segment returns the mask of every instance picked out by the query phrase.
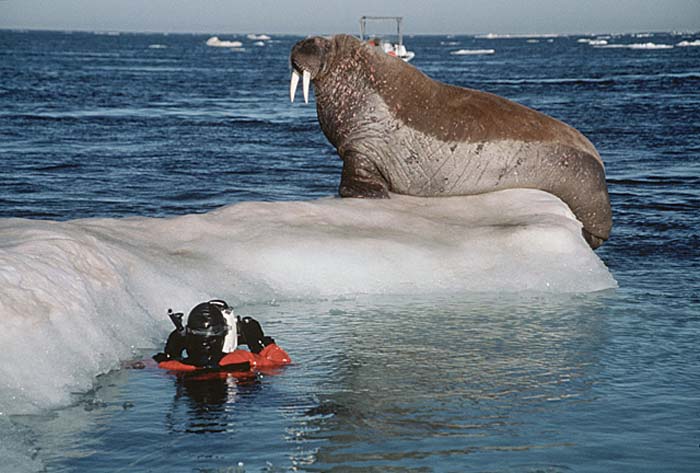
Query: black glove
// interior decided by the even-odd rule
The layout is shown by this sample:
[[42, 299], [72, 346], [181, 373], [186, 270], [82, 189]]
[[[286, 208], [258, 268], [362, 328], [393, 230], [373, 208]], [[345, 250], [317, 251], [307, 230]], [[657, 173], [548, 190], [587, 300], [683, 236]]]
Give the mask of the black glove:
[[238, 340], [238, 344], [247, 344], [251, 352], [256, 354], [260, 352], [268, 345], [274, 343], [274, 339], [268, 336], [265, 336], [259, 322], [250, 317], [245, 317], [239, 321], [238, 328], [239, 337]]

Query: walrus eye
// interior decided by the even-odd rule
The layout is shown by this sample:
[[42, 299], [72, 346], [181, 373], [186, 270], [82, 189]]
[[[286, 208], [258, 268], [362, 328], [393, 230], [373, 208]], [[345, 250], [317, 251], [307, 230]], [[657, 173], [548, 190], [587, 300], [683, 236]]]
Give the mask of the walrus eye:
[[[309, 86], [310, 85], [311, 73], [307, 70], [303, 70], [302, 77], [303, 86], [302, 84], [304, 101], [308, 104]], [[295, 68], [292, 73], [290, 84], [290, 99], [292, 103], [294, 102], [295, 94], [298, 86], [300, 75]]]

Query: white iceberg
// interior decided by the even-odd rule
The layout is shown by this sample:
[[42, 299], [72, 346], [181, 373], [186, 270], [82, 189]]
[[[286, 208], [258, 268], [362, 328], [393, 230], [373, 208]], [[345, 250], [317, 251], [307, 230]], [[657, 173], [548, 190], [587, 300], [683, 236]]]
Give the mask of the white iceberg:
[[271, 40], [271, 36], [264, 34], [255, 35], [257, 34], [248, 34], [247, 37], [250, 40], [255, 40], [264, 41]]
[[89, 389], [96, 375], [118, 367], [121, 360], [131, 359], [136, 348], [152, 346], [171, 330], [165, 312], [168, 307], [186, 308], [211, 297], [223, 298], [234, 305], [264, 303], [271, 300], [321, 300], [355, 295], [496, 293], [530, 291], [546, 293], [590, 292], [616, 287], [616, 281], [581, 236], [581, 226], [564, 202], [542, 191], [519, 189], [474, 196], [430, 199], [400, 196], [379, 200], [329, 198], [303, 202], [245, 202], [204, 214], [167, 218], [88, 219], [65, 222], [0, 218], [0, 368], [0, 413], [26, 413], [71, 402], [71, 392]]
[[450, 52], [450, 54], [455, 55], [489, 55], [495, 53], [495, 49], [461, 49]]
[[600, 48], [619, 49], [626, 49], [649, 50], [653, 50], [672, 49], [674, 45], [652, 43], [651, 41], [647, 43], [643, 43], [621, 44], [616, 43], [600, 45], [594, 46]]
[[211, 36], [206, 42], [207, 45], [213, 47], [239, 48], [243, 46], [242, 42], [238, 41], [221, 40], [216, 36]]

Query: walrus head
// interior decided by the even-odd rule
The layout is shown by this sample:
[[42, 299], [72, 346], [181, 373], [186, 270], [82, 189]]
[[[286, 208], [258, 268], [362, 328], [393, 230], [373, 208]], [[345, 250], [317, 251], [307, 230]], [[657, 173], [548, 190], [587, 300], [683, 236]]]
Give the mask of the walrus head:
[[323, 76], [329, 68], [334, 54], [334, 42], [329, 39], [321, 37], [313, 37], [299, 42], [293, 47], [290, 58], [292, 70], [292, 75], [290, 85], [290, 99], [293, 103], [300, 77], [302, 77], [303, 83], [303, 94], [305, 103], [308, 103], [309, 82]]

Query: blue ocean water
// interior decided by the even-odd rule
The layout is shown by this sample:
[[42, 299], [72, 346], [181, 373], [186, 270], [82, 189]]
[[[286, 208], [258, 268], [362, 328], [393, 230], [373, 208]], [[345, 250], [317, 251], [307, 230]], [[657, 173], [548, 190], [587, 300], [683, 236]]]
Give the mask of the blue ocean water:
[[[699, 40], [700, 36], [657, 33], [650, 36], [613, 35], [599, 48], [572, 36], [531, 38], [415, 36], [405, 40], [417, 56], [411, 63], [437, 80], [493, 92], [537, 109], [577, 127], [593, 141], [605, 161], [614, 218], [612, 238], [596, 252], [620, 287], [592, 293], [543, 294], [539, 292], [337, 296], [282, 298], [241, 295], [234, 289], [221, 296], [237, 298], [291, 354], [295, 363], [277, 375], [261, 377], [250, 383], [220, 381], [194, 386], [155, 369], [117, 369], [96, 378], [91, 390], [79, 389], [67, 405], [36, 401], [40, 410], [0, 414], [0, 434], [11, 471], [525, 471], [696, 471], [700, 463], [700, 353], [696, 347], [700, 328], [700, 47], [678, 45]], [[161, 217], [209, 213], [231, 203], [305, 201], [335, 195], [342, 165], [317, 125], [314, 107], [288, 104], [289, 50], [300, 37], [276, 37], [261, 47], [240, 35], [241, 50], [206, 47], [206, 35], [117, 34], [0, 31], [0, 224], [9, 231], [31, 224], [19, 219], [50, 220], [52, 226], [83, 219]], [[159, 349], [166, 325], [126, 338], [136, 359]], [[122, 301], [106, 301], [86, 324], [97, 328], [120, 307]], [[14, 327], [23, 324], [9, 304], [0, 306], [3, 323]], [[0, 406], [11, 406], [16, 386], [7, 381], [0, 393]], [[79, 351], [80, 340], [64, 334], [66, 355]], [[489, 55], [452, 55], [459, 49], [494, 49]], [[26, 341], [17, 338], [2, 347], [5, 354]], [[164, 308], [179, 296], [163, 293]]]

